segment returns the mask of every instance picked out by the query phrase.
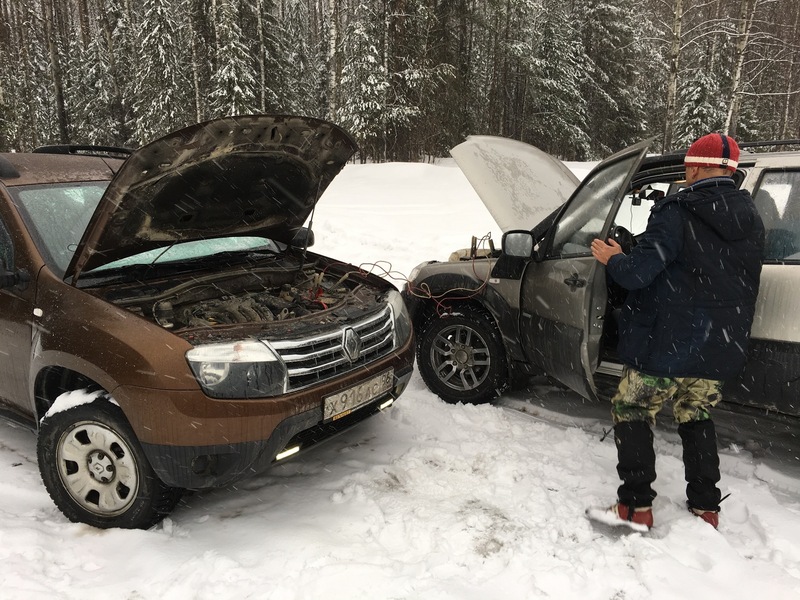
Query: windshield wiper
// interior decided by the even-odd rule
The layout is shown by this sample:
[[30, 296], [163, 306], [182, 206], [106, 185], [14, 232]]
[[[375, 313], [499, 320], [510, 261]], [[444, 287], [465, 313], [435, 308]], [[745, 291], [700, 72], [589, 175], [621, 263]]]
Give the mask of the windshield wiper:
[[159, 275], [166, 273], [174, 274], [197, 269], [198, 264], [217, 264], [233, 257], [240, 257], [244, 259], [237, 262], [260, 260], [279, 256], [280, 252], [265, 246], [261, 247], [236, 250], [230, 250], [196, 257], [156, 262], [127, 264], [109, 268], [101, 267], [82, 273], [81, 278], [120, 280], [127, 281], [146, 280], [150, 274]]

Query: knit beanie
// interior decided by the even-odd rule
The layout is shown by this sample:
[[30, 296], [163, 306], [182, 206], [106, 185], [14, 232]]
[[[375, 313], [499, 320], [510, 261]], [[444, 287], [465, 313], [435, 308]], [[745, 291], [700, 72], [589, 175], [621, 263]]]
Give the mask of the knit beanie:
[[683, 162], [687, 166], [724, 168], [734, 172], [737, 168], [740, 152], [737, 142], [729, 136], [719, 133], [712, 133], [699, 138], [690, 147]]

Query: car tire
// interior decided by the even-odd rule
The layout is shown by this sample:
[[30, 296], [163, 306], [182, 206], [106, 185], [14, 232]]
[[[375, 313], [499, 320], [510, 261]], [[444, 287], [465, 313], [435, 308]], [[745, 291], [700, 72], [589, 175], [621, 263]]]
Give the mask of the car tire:
[[420, 373], [427, 386], [443, 400], [450, 403], [482, 403], [491, 401], [507, 387], [508, 376], [506, 358], [499, 331], [495, 323], [484, 311], [471, 307], [460, 307], [443, 316], [433, 316], [424, 326], [417, 348], [417, 362]]
[[40, 473], [47, 491], [56, 505], [70, 521], [83, 523], [100, 528], [149, 528], [170, 513], [181, 497], [182, 490], [166, 486], [154, 473], [130, 425], [119, 407], [108, 400], [99, 399], [87, 404], [83, 404], [46, 416], [40, 425], [37, 443], [37, 455]]

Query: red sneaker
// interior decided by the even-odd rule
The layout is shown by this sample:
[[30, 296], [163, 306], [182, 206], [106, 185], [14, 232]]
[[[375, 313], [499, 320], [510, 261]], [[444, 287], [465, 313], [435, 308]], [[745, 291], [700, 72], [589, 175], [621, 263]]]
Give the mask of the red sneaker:
[[693, 514], [697, 516], [712, 526], [717, 530], [719, 523], [719, 515], [718, 511], [700, 510], [702, 509], [691, 508], [690, 510]]
[[598, 508], [590, 508], [585, 512], [589, 518], [607, 525], [618, 526], [626, 526], [636, 531], [646, 532], [653, 527], [653, 515], [651, 507], [639, 507], [633, 508], [623, 504], [617, 503], [606, 509]]

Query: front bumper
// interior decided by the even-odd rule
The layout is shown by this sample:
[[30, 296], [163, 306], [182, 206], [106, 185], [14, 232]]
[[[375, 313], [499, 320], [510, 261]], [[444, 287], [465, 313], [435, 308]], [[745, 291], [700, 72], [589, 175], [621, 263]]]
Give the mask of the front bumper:
[[167, 485], [188, 489], [199, 489], [220, 487], [265, 470], [276, 461], [276, 456], [287, 448], [298, 448], [303, 451], [344, 431], [380, 411], [380, 407], [390, 399], [396, 399], [407, 385], [412, 373], [410, 367], [405, 373], [395, 374], [396, 383], [393, 389], [381, 397], [360, 408], [343, 418], [329, 423], [322, 423], [322, 409], [314, 409], [287, 418], [280, 422], [267, 439], [248, 442], [203, 446], [172, 446], [143, 443], [143, 448], [156, 474]]
[[[402, 348], [381, 359], [318, 385], [273, 398], [238, 400], [221, 400], [208, 397], [200, 390], [156, 390], [123, 386], [114, 390], [113, 396], [124, 412], [157, 475], [168, 485], [192, 489], [219, 487], [263, 470], [288, 446], [299, 445], [304, 449], [374, 414], [389, 399], [395, 399], [402, 393], [413, 371], [414, 340], [412, 335]], [[391, 389], [344, 417], [330, 424], [323, 424], [324, 398], [368, 380], [390, 368], [394, 371], [394, 380]]]

